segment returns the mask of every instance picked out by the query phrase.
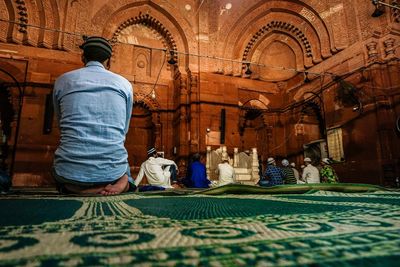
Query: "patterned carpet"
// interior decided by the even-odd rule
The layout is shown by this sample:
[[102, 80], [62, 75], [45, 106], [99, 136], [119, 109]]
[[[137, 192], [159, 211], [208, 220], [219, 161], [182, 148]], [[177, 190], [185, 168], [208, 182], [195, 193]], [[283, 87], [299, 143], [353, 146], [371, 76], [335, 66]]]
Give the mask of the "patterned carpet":
[[264, 188], [236, 185], [201, 191], [184, 190], [142, 194], [128, 194], [110, 197], [71, 197], [40, 193], [36, 194], [12, 194], [0, 198], [0, 266], [97, 266], [101, 265], [156, 266], [313, 266], [399, 266], [400, 258], [400, 192], [388, 191], [376, 186], [340, 184], [329, 188], [323, 185], [291, 186], [281, 186], [273, 188]]

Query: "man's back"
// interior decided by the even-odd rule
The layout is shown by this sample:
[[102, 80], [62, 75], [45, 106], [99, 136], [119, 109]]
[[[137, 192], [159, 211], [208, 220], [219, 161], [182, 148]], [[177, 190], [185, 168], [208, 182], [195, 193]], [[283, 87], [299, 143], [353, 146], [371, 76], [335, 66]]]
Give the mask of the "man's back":
[[166, 159], [159, 157], [149, 157], [146, 161], [142, 163], [140, 170], [137, 177], [135, 181], [136, 186], [138, 186], [142, 180], [145, 175], [147, 180], [150, 185], [171, 188], [171, 183], [169, 175], [163, 168], [163, 166], [176, 165], [174, 161]]
[[284, 183], [287, 184], [297, 184], [297, 179], [296, 181], [295, 175], [293, 169], [287, 166], [286, 167], [282, 167], [282, 170], [285, 174]]
[[283, 180], [285, 177], [285, 175], [282, 170], [278, 167], [274, 165], [268, 165], [267, 168], [265, 175], [266, 177], [269, 181], [269, 185], [271, 186], [275, 185], [279, 185], [283, 184]]
[[227, 184], [234, 183], [235, 181], [235, 173], [233, 168], [229, 163], [225, 162], [223, 163], [218, 164], [219, 180], [219, 186], [225, 185]]
[[314, 166], [310, 164], [306, 166], [303, 171], [303, 180], [307, 183], [320, 183], [320, 179], [319, 170]]
[[194, 162], [190, 164], [189, 169], [189, 173], [188, 173], [191, 184], [190, 187], [197, 188], [208, 188], [210, 183], [210, 182], [207, 178], [206, 168], [205, 167], [200, 161], [194, 161]]
[[128, 130], [133, 100], [131, 84], [123, 77], [106, 70], [100, 62], [91, 61], [83, 68], [64, 74], [56, 81], [53, 95], [54, 99], [55, 112], [58, 117], [61, 135], [60, 145], [55, 154], [54, 168], [57, 173], [69, 179], [85, 182], [113, 181], [124, 175], [128, 167], [127, 152], [124, 146], [125, 136]]

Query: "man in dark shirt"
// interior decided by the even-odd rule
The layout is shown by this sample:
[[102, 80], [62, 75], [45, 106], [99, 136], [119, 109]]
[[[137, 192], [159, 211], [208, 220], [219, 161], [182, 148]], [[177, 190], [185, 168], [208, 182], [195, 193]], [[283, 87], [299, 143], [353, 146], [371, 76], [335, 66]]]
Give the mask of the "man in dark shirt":
[[203, 163], [200, 162], [201, 157], [199, 153], [197, 153], [193, 155], [192, 159], [192, 163], [189, 165], [188, 170], [187, 176], [184, 182], [185, 186], [195, 188], [208, 188], [211, 182], [207, 178], [206, 168]]
[[284, 173], [281, 168], [277, 167], [274, 158], [268, 158], [267, 163], [267, 169], [264, 176], [264, 179], [260, 180], [259, 185], [269, 187], [269, 186], [282, 185], [285, 178], [286, 177]]
[[294, 170], [289, 166], [289, 162], [287, 159], [283, 159], [285, 160], [282, 160], [282, 170], [285, 174], [284, 184], [297, 184], [297, 181], [294, 174]]

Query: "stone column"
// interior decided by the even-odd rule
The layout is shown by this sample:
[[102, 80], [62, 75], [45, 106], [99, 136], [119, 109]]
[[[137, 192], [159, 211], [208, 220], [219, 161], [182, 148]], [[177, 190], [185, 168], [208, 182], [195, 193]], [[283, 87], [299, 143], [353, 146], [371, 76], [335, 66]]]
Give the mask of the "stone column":
[[182, 75], [179, 94], [180, 94], [180, 103], [179, 128], [179, 155], [181, 156], [185, 155], [186, 157], [189, 153], [188, 132], [188, 116], [189, 118], [188, 109], [188, 95], [187, 84], [186, 79], [188, 78]]
[[206, 158], [206, 167], [207, 177], [211, 178], [210, 173], [211, 157], [211, 146], [207, 146], [206, 151], [207, 151]]
[[234, 167], [238, 167], [239, 163], [239, 159], [238, 148], [234, 148], [234, 156], [233, 161], [234, 159], [233, 166]]
[[259, 164], [258, 157], [257, 148], [252, 148], [252, 167], [251, 165], [252, 171], [252, 180], [254, 181], [258, 181], [259, 179]]
[[385, 58], [391, 58], [395, 57], [395, 47], [394, 45], [395, 39], [391, 38], [384, 40], [385, 54]]
[[372, 42], [366, 44], [368, 57], [368, 62], [378, 61], [378, 54], [377, 45], [378, 43], [374, 41], [370, 41]]

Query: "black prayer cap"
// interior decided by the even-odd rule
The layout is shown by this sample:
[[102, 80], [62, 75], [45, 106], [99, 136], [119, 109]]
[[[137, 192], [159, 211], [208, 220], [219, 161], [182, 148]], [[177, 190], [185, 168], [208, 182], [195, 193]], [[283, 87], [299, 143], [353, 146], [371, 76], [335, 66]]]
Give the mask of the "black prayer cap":
[[97, 36], [93, 36], [91, 37], [87, 37], [84, 42], [80, 47], [86, 54], [86, 52], [91, 50], [91, 48], [100, 49], [109, 57], [111, 57], [112, 53], [112, 48], [108, 40], [102, 37]]

